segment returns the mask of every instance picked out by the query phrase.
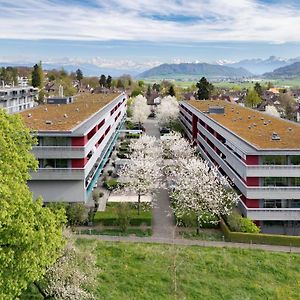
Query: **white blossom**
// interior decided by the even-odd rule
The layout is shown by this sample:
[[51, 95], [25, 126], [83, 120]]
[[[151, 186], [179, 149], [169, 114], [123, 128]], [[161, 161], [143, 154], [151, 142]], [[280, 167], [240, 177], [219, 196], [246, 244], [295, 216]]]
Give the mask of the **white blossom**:
[[231, 211], [233, 207], [237, 202], [238, 198], [234, 191], [228, 185], [226, 178], [220, 175], [215, 167], [210, 167], [207, 162], [195, 156], [189, 159], [185, 159], [181, 161], [181, 168], [177, 169], [172, 175], [174, 183], [173, 189], [171, 192], [171, 198], [174, 200], [173, 207], [175, 214], [179, 217], [192, 212], [196, 214], [199, 223], [206, 221], [212, 223], [215, 221], [209, 217], [216, 217], [217, 220], [222, 215], [228, 215]]
[[132, 117], [133, 121], [138, 123], [142, 123], [146, 121], [148, 117], [151, 112], [150, 106], [148, 105], [147, 104], [147, 100], [144, 96], [140, 95], [139, 95], [133, 99], [133, 102], [131, 106], [132, 113]]
[[157, 118], [160, 124], [165, 125], [177, 119], [179, 114], [179, 104], [176, 98], [177, 97], [167, 96], [161, 100], [161, 104], [158, 107], [156, 112]]
[[119, 171], [120, 181], [122, 183], [121, 188], [124, 193], [135, 193], [138, 197], [138, 206], [140, 210], [140, 201], [141, 195], [150, 194], [154, 194], [156, 190], [163, 187], [163, 176], [161, 168], [162, 162], [162, 148], [159, 141], [153, 137], [143, 136], [138, 140], [132, 141], [130, 147], [133, 151], [127, 164]]
[[91, 278], [89, 277], [94, 275], [86, 273], [81, 270], [80, 271], [79, 260], [84, 264], [88, 265], [90, 270], [93, 270], [94, 260], [92, 256], [88, 253], [82, 253], [76, 248], [70, 236], [61, 257], [47, 270], [47, 271], [44, 277], [44, 283], [46, 287], [44, 293], [49, 297], [59, 300], [76, 300], [95, 299], [88, 291], [84, 289], [83, 285], [90, 283]]

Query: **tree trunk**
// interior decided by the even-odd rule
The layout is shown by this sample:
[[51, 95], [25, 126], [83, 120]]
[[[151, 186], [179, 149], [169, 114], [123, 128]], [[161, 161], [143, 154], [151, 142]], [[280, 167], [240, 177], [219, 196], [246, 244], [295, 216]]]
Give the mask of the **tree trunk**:
[[47, 295], [39, 285], [37, 282], [34, 282], [34, 284], [38, 290], [41, 295], [42, 295], [44, 299], [49, 299], [48, 295]]
[[198, 236], [199, 234], [199, 221], [197, 216], [196, 218], [196, 232]]
[[139, 192], [138, 197], [138, 215], [140, 215], [140, 208], [141, 196]]

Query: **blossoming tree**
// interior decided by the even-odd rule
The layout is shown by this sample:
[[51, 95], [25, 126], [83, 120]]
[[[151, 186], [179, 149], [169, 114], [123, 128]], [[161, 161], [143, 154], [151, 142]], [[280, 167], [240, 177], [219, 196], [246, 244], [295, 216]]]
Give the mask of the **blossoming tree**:
[[166, 96], [161, 100], [161, 104], [158, 106], [157, 111], [157, 118], [160, 124], [165, 125], [167, 125], [174, 121], [178, 118], [179, 110], [179, 104], [176, 98], [172, 96]]
[[162, 159], [162, 148], [159, 142], [156, 138], [144, 135], [139, 139], [131, 142], [130, 146], [132, 153], [128, 162], [119, 172], [120, 180], [122, 184], [120, 189], [126, 193], [135, 193], [138, 197], [138, 213], [140, 213], [141, 196], [147, 194], [151, 194], [153, 195], [156, 190], [163, 187], [161, 165]]
[[233, 206], [237, 203], [238, 197], [228, 184], [226, 178], [219, 175], [215, 167], [210, 167], [207, 163], [195, 156], [190, 159], [186, 159], [181, 165], [182, 167], [176, 171], [176, 174], [173, 174], [175, 184], [171, 192], [171, 196], [174, 202], [173, 208], [176, 216], [181, 217], [186, 214], [193, 213], [197, 216], [197, 225], [205, 223], [216, 223], [222, 215], [228, 215], [231, 211]]
[[133, 121], [140, 124], [146, 121], [148, 117], [151, 112], [150, 106], [148, 105], [147, 104], [147, 99], [143, 96], [142, 95], [138, 95], [138, 96], [134, 98], [133, 102], [131, 105], [132, 117]]

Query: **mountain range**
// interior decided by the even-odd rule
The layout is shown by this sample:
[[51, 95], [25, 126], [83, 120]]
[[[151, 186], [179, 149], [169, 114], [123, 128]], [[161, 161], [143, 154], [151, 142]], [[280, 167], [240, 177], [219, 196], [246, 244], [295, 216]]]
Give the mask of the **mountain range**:
[[296, 62], [292, 64], [287, 66], [281, 67], [276, 69], [272, 72], [265, 73], [263, 76], [266, 78], [275, 79], [296, 78], [295, 77], [300, 77], [300, 62]]
[[254, 75], [250, 73], [250, 72], [243, 68], [235, 68], [227, 66], [217, 65], [205, 63], [182, 63], [178, 64], [162, 64], [158, 66], [144, 72], [138, 75], [139, 78], [149, 79], [150, 78], [155, 78], [174, 79], [178, 78], [193, 79], [199, 79], [200, 76], [204, 76], [210, 79], [223, 78], [235, 78], [248, 77]]
[[256, 75], [261, 75], [268, 72], [271, 72], [278, 68], [287, 66], [292, 64], [296, 62], [300, 62], [300, 57], [293, 58], [289, 59], [280, 58], [275, 56], [270, 56], [269, 58], [265, 59], [259, 59], [261, 58], [253, 59], [248, 59], [242, 60], [238, 62], [222, 62], [224, 61], [216, 62], [222, 65], [226, 65], [232, 67], [239, 68], [243, 68]]

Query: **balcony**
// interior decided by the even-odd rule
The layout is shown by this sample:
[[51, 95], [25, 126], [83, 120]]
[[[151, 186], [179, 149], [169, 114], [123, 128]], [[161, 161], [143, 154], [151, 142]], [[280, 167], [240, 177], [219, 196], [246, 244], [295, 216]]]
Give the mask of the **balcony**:
[[78, 158], [82, 158], [86, 156], [87, 155], [85, 152], [85, 147], [77, 146], [34, 146], [32, 149], [32, 153], [38, 158], [42, 159], [44, 158], [53, 159], [58, 158], [56, 159], [63, 158], [74, 158], [74, 159]]
[[30, 173], [31, 177], [31, 180], [84, 180], [85, 176], [85, 172], [84, 168], [73, 169], [69, 168], [39, 168], [36, 172], [32, 172]]
[[241, 199], [238, 204], [238, 207], [243, 215], [253, 220], [270, 221], [299, 221], [300, 219], [300, 208], [247, 208]]

